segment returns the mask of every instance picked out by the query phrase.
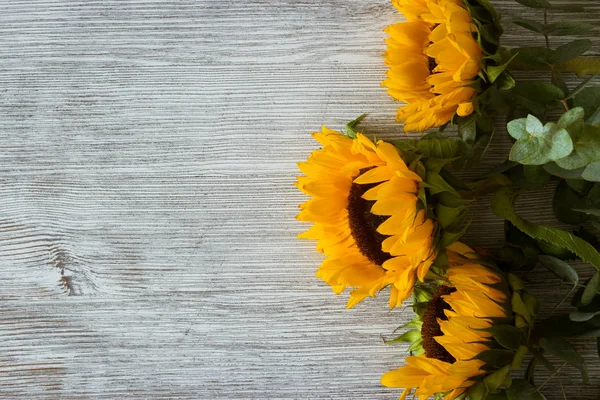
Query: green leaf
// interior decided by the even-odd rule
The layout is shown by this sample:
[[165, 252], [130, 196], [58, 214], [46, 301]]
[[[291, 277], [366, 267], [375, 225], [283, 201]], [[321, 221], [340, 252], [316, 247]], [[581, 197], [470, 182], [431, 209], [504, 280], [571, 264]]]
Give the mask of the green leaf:
[[580, 365], [584, 363], [584, 359], [570, 342], [562, 338], [557, 336], [551, 337], [542, 337], [539, 342], [540, 346], [548, 353], [557, 357], [571, 364]]
[[529, 115], [524, 122], [523, 119], [510, 121], [507, 126], [510, 135], [517, 140], [510, 152], [509, 159], [524, 165], [542, 165], [552, 161], [558, 160], [567, 156], [573, 151], [573, 142], [567, 131], [554, 123], [549, 123], [544, 126], [536, 117]]
[[578, 125], [582, 125], [584, 121], [584, 109], [581, 107], [575, 107], [565, 112], [560, 118], [558, 122], [558, 126], [565, 129], [571, 129]]
[[553, 84], [541, 82], [523, 82], [516, 86], [513, 90], [514, 93], [527, 99], [543, 105], [547, 105], [559, 100], [564, 99], [565, 95], [562, 89]]
[[496, 192], [492, 201], [492, 211], [499, 217], [508, 220], [516, 226], [517, 228], [531, 237], [565, 250], [571, 251], [584, 261], [593, 265], [600, 271], [600, 255], [596, 249], [586, 241], [560, 229], [534, 224], [523, 219], [515, 213], [514, 204], [519, 194], [512, 188], [504, 187]]
[[578, 193], [569, 186], [566, 181], [561, 181], [557, 187], [554, 194], [552, 208], [557, 219], [562, 222], [574, 225], [580, 224], [588, 220], [589, 216], [584, 213], [576, 211], [576, 209], [585, 208], [587, 203], [585, 198], [581, 197]]
[[593, 162], [588, 165], [585, 169], [582, 174], [582, 178], [591, 182], [600, 182], [600, 162]]
[[579, 94], [590, 82], [594, 80], [597, 75], [593, 74], [595, 75], [591, 75], [579, 84], [565, 99], [566, 100], [570, 99]]
[[571, 321], [578, 322], [582, 322], [587, 321], [593, 318], [597, 315], [600, 314], [600, 310], [599, 312], [572, 312], [569, 314], [569, 318]]
[[526, 119], [526, 130], [529, 135], [540, 136], [542, 136], [544, 132], [544, 127], [541, 121], [536, 118], [536, 117], [529, 115]]
[[489, 349], [491, 350], [486, 350], [480, 353], [475, 357], [471, 359], [474, 360], [476, 359], [484, 362], [488, 365], [496, 368], [500, 368], [510, 364], [515, 355], [514, 351], [499, 349]]
[[552, 6], [548, 1], [544, 0], [514, 0], [517, 2], [528, 7], [533, 8], [551, 8]]
[[587, 195], [590, 191], [593, 185], [593, 183], [585, 181], [586, 180], [576, 179], [566, 179], [565, 181], [569, 187], [579, 194], [583, 196]]
[[600, 217], [600, 209], [592, 208], [577, 208], [572, 210], [582, 213], [584, 213], [591, 216]]
[[585, 114], [587, 116], [591, 116], [600, 106], [600, 86], [592, 86], [582, 89], [574, 98], [574, 105], [584, 108]]
[[533, 354], [534, 358], [547, 368], [550, 371], [555, 373], [556, 369], [552, 363], [545, 357], [544, 358], [543, 352], [535, 349], [531, 349], [531, 353]]
[[546, 336], [582, 337], [600, 337], [600, 328], [593, 325], [588, 322], [574, 322], [570, 320], [568, 315], [559, 315], [550, 317], [544, 320], [541, 325], [542, 333]]
[[583, 54], [591, 48], [592, 44], [591, 40], [587, 39], [579, 39], [566, 44], [559, 47], [555, 50], [557, 58], [556, 63], [561, 63], [569, 61]]
[[544, 31], [544, 26], [543, 24], [536, 21], [525, 19], [518, 19], [513, 21], [513, 23], [526, 29], [539, 33], [543, 33]]
[[585, 12], [585, 8], [581, 5], [567, 4], [563, 4], [565, 5], [553, 5], [552, 4], [551, 9], [564, 11], [571, 12]]
[[550, 180], [550, 174], [548, 174], [542, 166], [528, 165], [523, 165], [523, 173], [526, 184], [528, 184], [530, 189], [535, 190], [543, 188]]
[[522, 331], [511, 325], [494, 325], [491, 327], [483, 330], [492, 334], [493, 338], [502, 346], [507, 349], [515, 350], [520, 346], [521, 340], [523, 336]]
[[[558, 166], [567, 169], [576, 169], [584, 167], [590, 163], [600, 161], [600, 126], [583, 125], [578, 123], [568, 130], [573, 141], [574, 148], [573, 152], [564, 158], [556, 161]], [[581, 109], [580, 106], [574, 109]]]
[[506, 389], [506, 393], [509, 400], [546, 400], [545, 396], [538, 391], [535, 387], [525, 380], [519, 379], [515, 379], [509, 388]]
[[545, 170], [552, 175], [565, 179], [582, 179], [581, 176], [585, 168], [581, 168], [573, 170], [569, 170], [559, 167], [556, 163], [552, 162], [544, 165]]
[[588, 204], [593, 208], [600, 208], [600, 184], [596, 183], [595, 183], [588, 192], [587, 196]]
[[453, 138], [433, 136], [429, 136], [416, 140], [393, 140], [389, 142], [402, 151], [413, 151], [427, 158], [448, 159], [454, 159], [466, 153], [467, 145], [463, 140], [457, 138]]
[[541, 165], [519, 165], [506, 173], [511, 182], [512, 182], [524, 190], [537, 190], [543, 188], [549, 181], [551, 177]]
[[510, 50], [514, 54], [518, 54], [518, 60], [526, 64], [537, 66], [546, 66], [555, 63], [558, 58], [557, 54], [554, 50], [543, 47], [523, 47], [519, 48], [514, 48]]
[[593, 29], [594, 25], [588, 23], [580, 22], [559, 22], [546, 25], [541, 33], [547, 33], [548, 35], [559, 36], [566, 36], [579, 35], [587, 32], [592, 29]]
[[545, 255], [539, 255], [538, 259], [542, 265], [552, 272], [558, 277], [562, 280], [569, 283], [573, 285], [577, 284], [579, 282], [579, 278], [577, 273], [574, 268], [567, 263], [557, 258], [551, 256]]
[[527, 129], [527, 123], [529, 118], [525, 119], [524, 117], [520, 119], [512, 120], [507, 124], [507, 128], [510, 135], [514, 138], [518, 140], [527, 140], [530, 135]]
[[473, 116], [469, 116], [471, 117], [460, 119], [458, 126], [458, 131], [459, 135], [467, 144], [471, 145], [475, 142], [477, 133], [476, 125], [476, 118]]
[[584, 385], [588, 385], [589, 383], [589, 376], [587, 366], [584, 362], [584, 364], [575, 365], [576, 368], [579, 369], [582, 375]]
[[600, 290], [600, 272], [597, 272], [590, 280], [587, 284], [583, 292], [581, 299], [581, 303], [584, 305], [591, 303], [594, 298]]

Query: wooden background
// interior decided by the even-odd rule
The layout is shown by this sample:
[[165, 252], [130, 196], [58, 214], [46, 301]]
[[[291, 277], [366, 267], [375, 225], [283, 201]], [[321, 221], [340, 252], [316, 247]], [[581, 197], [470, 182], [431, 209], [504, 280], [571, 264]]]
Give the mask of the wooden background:
[[[384, 27], [401, 19], [388, 0], [254, 0], [238, 2], [199, 0], [30, 0], [1, 0], [0, 5], [0, 351], [0, 398], [5, 399], [211, 399], [274, 398], [331, 399], [396, 399], [400, 392], [379, 386], [380, 375], [401, 364], [405, 346], [385, 346], [381, 339], [410, 317], [410, 310], [387, 311], [385, 295], [345, 311], [346, 295], [336, 296], [313, 275], [321, 259], [312, 244], [294, 238], [305, 227], [293, 219], [303, 198], [292, 185], [298, 172], [294, 164], [318, 146], [308, 134], [324, 124], [337, 129], [364, 111], [370, 113], [365, 130], [380, 136], [400, 135], [400, 126], [393, 121], [396, 105], [379, 85], [385, 71], [382, 61]], [[502, 239], [502, 222], [493, 217], [484, 198], [476, 206], [468, 243], [495, 249]], [[581, 344], [590, 363], [592, 386], [582, 387], [578, 372], [566, 368], [562, 379], [570, 399], [600, 399], [599, 365], [594, 345]], [[548, 299], [545, 312], [555, 303], [558, 282], [543, 272], [533, 276], [534, 287]], [[528, 10], [511, 0], [495, 1], [506, 22], [518, 15], [540, 20], [541, 13]], [[551, 221], [548, 195], [541, 206], [530, 198], [522, 201], [522, 212], [536, 221]], [[552, 20], [581, 18], [600, 23], [600, 3], [596, 0], [582, 0], [589, 13], [576, 15], [551, 13]], [[541, 44], [541, 39], [515, 26], [503, 37], [506, 45]], [[501, 161], [508, 143], [502, 130], [485, 165]], [[557, 380], [545, 391], [549, 399], [562, 399]], [[598, 30], [594, 31], [594, 53], [599, 54]]]

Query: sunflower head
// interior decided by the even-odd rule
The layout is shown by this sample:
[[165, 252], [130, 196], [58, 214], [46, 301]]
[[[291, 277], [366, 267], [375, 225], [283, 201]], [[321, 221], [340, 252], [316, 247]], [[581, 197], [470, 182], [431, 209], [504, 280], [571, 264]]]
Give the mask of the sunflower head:
[[451, 400], [468, 393], [471, 398], [478, 398], [475, 393], [483, 383], [490, 393], [510, 384], [510, 366], [520, 362], [526, 349], [523, 343], [529, 333], [529, 324], [519, 325], [519, 318], [524, 318], [522, 314], [526, 312], [530, 321], [534, 314], [534, 310], [528, 310], [527, 301], [522, 302], [524, 309], [518, 308], [518, 313], [513, 311], [517, 295], [520, 302], [523, 298], [520, 292], [512, 289], [506, 276], [495, 267], [481, 261], [478, 254], [464, 244], [456, 243], [448, 247], [449, 266], [446, 272], [444, 283], [436, 289], [420, 317], [420, 343], [423, 354], [407, 356], [405, 366], [387, 373], [382, 377], [382, 384], [389, 387], [404, 388], [401, 400], [411, 393], [424, 399], [435, 394]]
[[390, 306], [396, 306], [409, 297], [417, 280], [423, 281], [437, 254], [434, 244], [436, 225], [420, 204], [418, 193], [424, 179], [407, 166], [396, 147], [383, 141], [374, 143], [360, 133], [353, 139], [324, 127], [321, 132], [317, 132], [312, 135], [324, 147], [313, 152], [307, 161], [297, 164], [304, 176], [298, 177], [297, 187], [312, 198], [300, 206], [299, 220], [315, 223], [310, 229], [298, 237], [317, 240], [317, 249], [326, 256], [316, 275], [329, 284], [336, 293], [341, 293], [348, 287], [353, 288], [347, 307], [351, 307], [369, 296], [373, 296], [384, 287], [391, 286]]
[[393, 5], [406, 16], [407, 21], [389, 26], [386, 31], [390, 37], [386, 41], [388, 50], [384, 53], [386, 65], [390, 68], [382, 85], [387, 87], [389, 95], [407, 104], [398, 110], [397, 120], [404, 122], [405, 131], [421, 131], [450, 122], [455, 115], [462, 117], [468, 116], [476, 110], [476, 96], [490, 81], [486, 74], [488, 59], [484, 56], [494, 54], [498, 48], [501, 31], [498, 15], [487, 0], [393, 0]]

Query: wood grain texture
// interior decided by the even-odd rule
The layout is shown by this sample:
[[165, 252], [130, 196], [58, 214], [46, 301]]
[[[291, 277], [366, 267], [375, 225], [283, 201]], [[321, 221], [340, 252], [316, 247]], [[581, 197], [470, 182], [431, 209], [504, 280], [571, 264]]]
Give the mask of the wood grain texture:
[[[336, 129], [363, 112], [370, 112], [365, 129], [382, 137], [400, 134], [400, 126], [393, 121], [396, 105], [381, 88], [384, 27], [401, 19], [387, 0], [335, 0], [165, 1], [1, 0], [0, 11], [0, 297], [0, 399], [215, 399], [219, 398], [396, 399], [400, 392], [379, 386], [379, 376], [403, 362], [404, 346], [385, 346], [380, 338], [411, 317], [409, 310], [387, 311], [385, 296], [344, 311], [346, 296], [336, 296], [313, 276], [320, 261], [313, 244], [294, 239], [304, 227], [293, 219], [303, 196], [291, 185], [298, 173], [295, 164], [318, 146], [308, 134], [324, 124]], [[502, 237], [502, 222], [493, 217], [484, 198], [473, 209], [475, 221], [466, 238], [472, 244], [496, 249]], [[585, 346], [593, 385], [582, 387], [577, 371], [566, 370], [563, 379], [571, 400], [600, 399], [600, 366], [593, 346]], [[523, 214], [538, 222], [552, 221], [551, 212], [531, 196], [520, 203]], [[600, 21], [600, 4], [595, 0], [582, 0], [589, 11], [584, 15], [552, 14], [552, 18]], [[541, 17], [510, 0], [497, 0], [506, 21], [518, 16]], [[516, 27], [503, 37], [506, 45], [533, 44], [541, 40]], [[502, 159], [509, 142], [500, 134], [485, 164], [471, 176]], [[543, 295], [555, 299], [557, 282], [540, 272], [534, 286]], [[547, 399], [563, 399], [556, 384], [547, 391]], [[595, 30], [593, 53], [599, 54], [600, 44]], [[550, 190], [541, 193], [548, 206]]]

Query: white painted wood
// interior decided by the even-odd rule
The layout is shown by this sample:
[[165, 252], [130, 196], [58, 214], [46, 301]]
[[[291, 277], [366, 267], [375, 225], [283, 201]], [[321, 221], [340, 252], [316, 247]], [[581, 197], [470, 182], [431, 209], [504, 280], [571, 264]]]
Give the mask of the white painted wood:
[[[365, 129], [384, 137], [401, 132], [393, 119], [396, 105], [379, 85], [385, 72], [380, 55], [384, 49], [382, 28], [401, 19], [387, 0], [269, 1], [161, 1], [1, 0], [0, 5], [0, 297], [0, 397], [10, 399], [211, 399], [222, 398], [395, 399], [400, 392], [380, 387], [379, 376], [401, 363], [404, 346], [385, 346], [380, 338], [411, 317], [409, 310], [388, 312], [384, 296], [344, 311], [346, 296], [336, 296], [313, 276], [321, 258], [313, 250], [314, 244], [294, 239], [304, 227], [293, 219], [303, 198], [292, 185], [297, 172], [295, 164], [317, 146], [308, 134], [323, 123], [336, 129], [363, 112], [370, 112]], [[485, 198], [474, 208], [475, 221], [467, 237], [471, 244], [491, 248], [499, 246], [502, 222], [492, 217]], [[591, 400], [600, 398], [599, 367], [594, 346], [586, 346], [593, 386], [581, 387], [577, 371], [564, 370], [569, 399]], [[525, 214], [537, 221], [552, 221], [551, 210], [541, 210], [531, 196], [520, 204]], [[544, 274], [535, 275], [537, 291], [555, 299], [557, 282]], [[511, 28], [504, 42], [515, 45], [540, 41], [519, 28]], [[525, 11], [512, 0], [496, 1], [507, 21]], [[508, 142], [500, 135], [486, 165], [501, 161]], [[589, 13], [570, 17], [600, 20], [600, 6], [596, 0], [583, 0]], [[556, 385], [549, 387], [548, 399], [562, 399]], [[596, 34], [594, 52], [598, 54], [599, 42]]]

